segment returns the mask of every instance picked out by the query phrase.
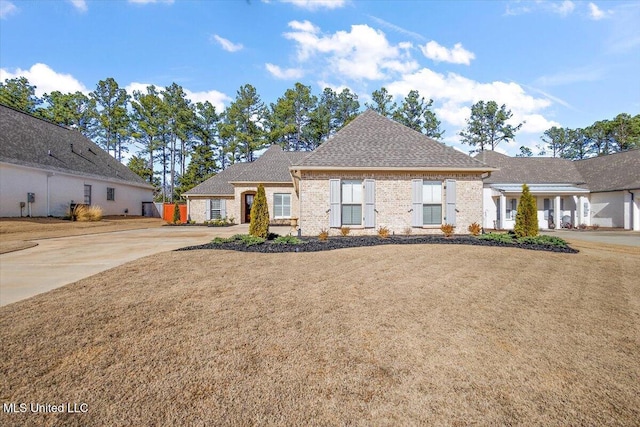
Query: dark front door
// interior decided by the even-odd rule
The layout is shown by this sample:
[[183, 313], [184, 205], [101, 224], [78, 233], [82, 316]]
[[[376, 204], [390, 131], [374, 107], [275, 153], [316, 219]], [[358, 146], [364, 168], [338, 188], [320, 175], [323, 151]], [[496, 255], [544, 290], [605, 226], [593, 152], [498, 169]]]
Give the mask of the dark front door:
[[249, 224], [250, 220], [250, 214], [254, 199], [254, 195], [252, 194], [245, 194], [245, 217], [244, 222]]

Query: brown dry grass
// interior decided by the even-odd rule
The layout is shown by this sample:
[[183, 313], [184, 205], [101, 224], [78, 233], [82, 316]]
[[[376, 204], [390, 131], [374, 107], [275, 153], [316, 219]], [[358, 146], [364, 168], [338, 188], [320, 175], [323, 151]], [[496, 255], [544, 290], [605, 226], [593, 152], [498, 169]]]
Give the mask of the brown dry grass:
[[160, 219], [130, 216], [126, 217], [118, 216], [107, 216], [100, 221], [92, 222], [83, 222], [64, 220], [56, 218], [0, 218], [0, 254], [31, 247], [35, 245], [31, 240], [101, 233], [162, 226], [166, 223]]
[[210, 251], [172, 252], [146, 258], [19, 303], [0, 308], [0, 399], [4, 402], [87, 402], [88, 414], [0, 414], [0, 424], [128, 425], [635, 425], [640, 417], [640, 255], [586, 248], [576, 255], [497, 248], [427, 245], [362, 248], [316, 253], [264, 254]]

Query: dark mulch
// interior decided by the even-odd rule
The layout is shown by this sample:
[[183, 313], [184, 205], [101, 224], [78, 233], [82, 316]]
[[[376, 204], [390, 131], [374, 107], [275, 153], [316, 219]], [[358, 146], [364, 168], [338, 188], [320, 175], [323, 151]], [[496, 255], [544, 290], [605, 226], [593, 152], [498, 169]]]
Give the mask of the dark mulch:
[[212, 243], [178, 249], [179, 251], [190, 250], [210, 249], [268, 253], [299, 252], [314, 252], [338, 249], [395, 244], [393, 245], [410, 244], [447, 244], [506, 247], [533, 250], [566, 253], [578, 253], [579, 251], [568, 246], [564, 247], [559, 246], [515, 243], [505, 243], [488, 240], [482, 240], [472, 236], [457, 236], [448, 238], [441, 236], [394, 236], [384, 239], [377, 236], [349, 236], [345, 237], [331, 237], [324, 242], [315, 237], [303, 238], [304, 244], [277, 244], [270, 241], [260, 244], [248, 246], [240, 242], [234, 242], [218, 244]]

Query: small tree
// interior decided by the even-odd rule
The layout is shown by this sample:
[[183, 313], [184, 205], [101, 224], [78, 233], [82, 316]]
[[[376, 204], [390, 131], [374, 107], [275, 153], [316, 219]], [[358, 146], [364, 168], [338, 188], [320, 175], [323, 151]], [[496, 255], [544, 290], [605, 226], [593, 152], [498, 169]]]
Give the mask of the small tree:
[[524, 183], [520, 203], [518, 206], [514, 230], [517, 237], [533, 237], [538, 235], [538, 224], [536, 200], [530, 193], [528, 186]]
[[174, 207], [172, 221], [175, 225], [176, 224], [180, 222], [180, 211], [178, 203], [176, 203], [178, 202], [174, 203]]
[[250, 221], [249, 234], [258, 237], [267, 239], [269, 232], [269, 212], [264, 188], [263, 184], [259, 184], [250, 214]]

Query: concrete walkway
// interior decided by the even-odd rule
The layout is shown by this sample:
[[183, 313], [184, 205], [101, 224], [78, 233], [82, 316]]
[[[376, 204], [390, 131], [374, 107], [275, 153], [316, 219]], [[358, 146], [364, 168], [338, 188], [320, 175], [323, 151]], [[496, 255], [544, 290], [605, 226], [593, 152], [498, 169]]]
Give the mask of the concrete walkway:
[[[38, 246], [20, 251], [0, 255], [0, 307], [62, 286], [143, 257], [192, 245], [208, 243], [216, 236], [227, 237], [236, 234], [247, 234], [248, 224], [222, 228], [210, 227], [164, 227], [40, 240], [36, 241]], [[280, 234], [289, 234], [289, 227], [273, 227], [271, 231]]]

